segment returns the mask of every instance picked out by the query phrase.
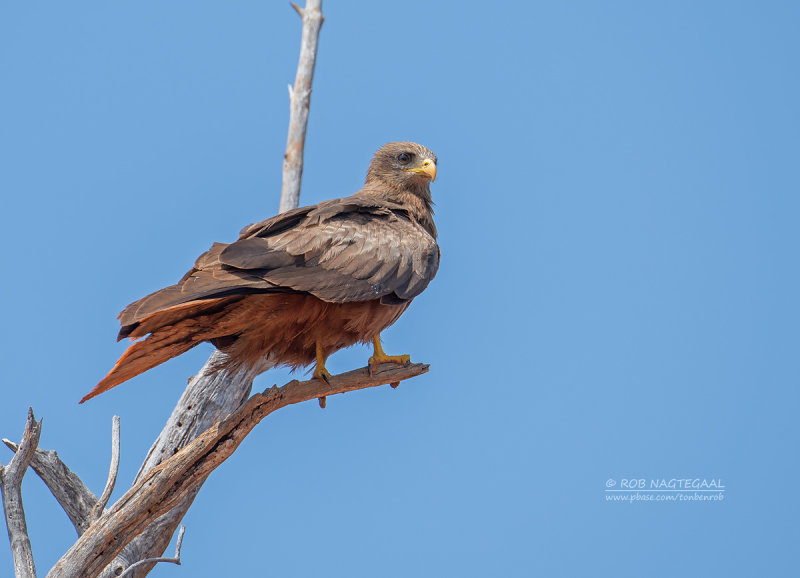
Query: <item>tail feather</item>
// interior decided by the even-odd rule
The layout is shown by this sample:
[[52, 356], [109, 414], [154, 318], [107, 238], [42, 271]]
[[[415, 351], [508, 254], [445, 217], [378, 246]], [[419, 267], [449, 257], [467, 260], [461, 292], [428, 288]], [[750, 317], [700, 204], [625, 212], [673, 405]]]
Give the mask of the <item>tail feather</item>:
[[80, 404], [104, 392], [125, 381], [187, 351], [202, 342], [224, 335], [225, 326], [220, 323], [228, 312], [226, 308], [238, 301], [241, 297], [235, 296], [224, 298], [200, 300], [190, 304], [182, 304], [150, 315], [142, 319], [129, 334], [134, 338], [147, 336], [144, 340], [136, 342], [129, 347], [106, 376], [85, 396], [81, 399]]
[[79, 401], [82, 403], [98, 395], [131, 378], [189, 350], [201, 342], [177, 331], [160, 331], [148, 336], [145, 340], [135, 343], [129, 347], [108, 374], [85, 396]]

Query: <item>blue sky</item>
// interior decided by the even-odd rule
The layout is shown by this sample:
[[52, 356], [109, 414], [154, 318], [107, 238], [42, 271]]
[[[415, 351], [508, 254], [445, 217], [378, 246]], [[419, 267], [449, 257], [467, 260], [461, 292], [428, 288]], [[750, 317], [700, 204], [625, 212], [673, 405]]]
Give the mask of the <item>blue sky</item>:
[[[433, 188], [443, 258], [437, 279], [384, 336], [387, 350], [432, 364], [430, 373], [392, 390], [387, 387], [331, 398], [324, 412], [313, 402], [283, 410], [264, 421], [208, 481], [187, 517], [183, 567], [160, 566], [153, 576], [279, 575], [284, 576], [796, 576], [798, 395], [798, 210], [800, 142], [798, 4], [791, 2], [526, 2], [348, 3], [327, 1], [314, 87], [301, 203], [308, 204], [357, 191], [373, 151], [389, 140], [416, 140], [439, 156], [439, 177]], [[105, 374], [126, 346], [115, 343], [117, 312], [129, 302], [177, 280], [213, 241], [233, 241], [241, 227], [276, 213], [288, 116], [287, 84], [294, 82], [300, 22], [286, 2], [14, 3], [0, 7], [0, 235], [4, 252], [0, 436], [19, 439], [28, 405], [45, 421], [40, 446], [55, 450], [99, 494], [107, 477], [111, 415], [122, 419], [121, 496], [185, 385], [212, 351], [206, 344], [79, 407], [77, 401]], [[37, 565], [42, 576], [75, 539], [70, 523], [33, 473], [25, 478], [24, 497]], [[720, 502], [610, 502], [605, 497], [625, 479], [719, 478], [727, 491]], [[370, 350], [355, 347], [332, 356], [328, 368], [337, 373], [364, 365]], [[259, 376], [256, 389], [289, 380], [286, 371]], [[0, 545], [0, 568], [11, 568], [8, 548]]]

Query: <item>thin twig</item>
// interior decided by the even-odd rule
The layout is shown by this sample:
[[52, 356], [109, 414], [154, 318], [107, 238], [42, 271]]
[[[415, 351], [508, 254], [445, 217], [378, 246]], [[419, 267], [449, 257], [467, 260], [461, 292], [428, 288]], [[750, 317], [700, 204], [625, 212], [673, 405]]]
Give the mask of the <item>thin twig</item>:
[[370, 376], [365, 368], [329, 377], [329, 384], [316, 378], [306, 381], [293, 381], [280, 388], [275, 386], [252, 396], [233, 414], [204, 432], [184, 448], [145, 475], [109, 509], [100, 521], [89, 528], [51, 570], [47, 578], [95, 576], [114, 558], [133, 537], [141, 533], [155, 517], [160, 516], [173, 508], [209, 476], [211, 472], [233, 454], [243, 440], [264, 417], [285, 406], [318, 398], [401, 381], [428, 372], [429, 366], [422, 364], [399, 366], [390, 363], [379, 366], [378, 371]]
[[21, 492], [21, 484], [24, 476], [32, 460], [39, 442], [42, 426], [42, 421], [36, 422], [31, 408], [29, 408], [24, 432], [17, 451], [8, 465], [4, 467], [0, 466], [0, 492], [2, 496], [5, 517], [14, 564], [16, 578], [36, 578], [36, 573], [31, 544], [28, 533]]
[[118, 472], [120, 459], [120, 419], [118, 415], [112, 417], [112, 455], [108, 478], [106, 485], [99, 499], [93, 508], [91, 517], [93, 522], [99, 518], [103, 513], [105, 507], [114, 489]]
[[302, 30], [301, 48], [294, 88], [290, 96], [290, 116], [286, 150], [283, 167], [283, 179], [280, 206], [282, 212], [298, 207], [303, 168], [303, 156], [310, 105], [310, 99], [320, 30], [324, 19], [321, 9], [322, 0], [307, 0], [305, 8], [301, 10], [297, 5], [291, 4], [301, 17], [303, 25]]
[[[93, 507], [97, 502], [97, 496], [67, 467], [54, 450], [42, 450], [37, 448], [32, 459], [30, 466], [42, 480], [68, 515], [78, 534], [80, 535], [91, 525], [91, 512]], [[4, 438], [3, 443], [13, 451], [17, 453], [19, 445]]]
[[171, 558], [163, 557], [145, 559], [137, 562], [128, 567], [120, 576], [119, 578], [124, 578], [125, 576], [132, 575], [134, 569], [147, 564], [154, 564], [162, 562], [173, 563], [181, 566], [181, 551], [182, 543], [185, 531], [185, 526], [181, 524], [176, 543], [176, 551], [175, 556]]

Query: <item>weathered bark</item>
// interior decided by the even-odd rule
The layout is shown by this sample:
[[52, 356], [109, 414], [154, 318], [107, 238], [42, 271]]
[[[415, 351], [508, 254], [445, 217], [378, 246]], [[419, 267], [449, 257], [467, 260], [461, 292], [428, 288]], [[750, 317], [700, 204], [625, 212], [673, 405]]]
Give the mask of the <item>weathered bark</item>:
[[182, 543], [185, 532], [185, 526], [181, 525], [176, 542], [176, 552], [174, 557], [170, 557], [148, 558], [135, 563], [128, 567], [120, 576], [120, 578], [124, 578], [127, 576], [133, 576], [133, 575], [137, 568], [147, 565], [152, 565], [163, 562], [181, 565], [181, 551]]
[[282, 190], [280, 204], [280, 213], [298, 207], [302, 178], [304, 149], [310, 105], [310, 99], [320, 31], [324, 19], [321, 9], [321, 0], [307, 0], [306, 7], [301, 10], [296, 4], [292, 5], [301, 17], [303, 24], [300, 55], [294, 88], [290, 87], [290, 117], [286, 151], [284, 157]]
[[[251, 372], [210, 371], [211, 367], [224, 355], [220, 351], [215, 351], [198, 374], [191, 378], [188, 385], [159, 436], [151, 448], [133, 483], [139, 482], [148, 472], [179, 451], [204, 431], [236, 410], [250, 395], [253, 378], [263, 367]], [[100, 575], [103, 578], [115, 578], [131, 565], [143, 559], [159, 557], [166, 549], [176, 529], [191, 505], [200, 488], [198, 484], [170, 511], [157, 518], [151, 517], [152, 523], [120, 552], [116, 559], [106, 567]], [[155, 564], [143, 564], [130, 575], [137, 578], [145, 577]]]
[[[70, 470], [59, 457], [56, 451], [37, 449], [34, 455], [30, 466], [48, 487], [73, 524], [79, 537], [91, 524], [91, 512], [98, 499], [94, 493], [86, 487], [79, 477]], [[20, 446], [4, 438], [3, 443], [16, 453]]]
[[100, 497], [91, 510], [92, 523], [102, 515], [115, 486], [119, 468], [120, 456], [120, 420], [119, 416], [115, 415], [112, 420], [112, 455], [107, 483]]
[[25, 429], [18, 450], [8, 465], [4, 467], [0, 466], [0, 492], [2, 496], [4, 512], [13, 559], [16, 578], [36, 578], [36, 573], [31, 544], [27, 528], [21, 493], [21, 484], [24, 476], [35, 454], [41, 432], [42, 422], [35, 422], [33, 411], [29, 408]]
[[428, 371], [428, 365], [414, 364], [403, 367], [384, 363], [374, 375], [365, 368], [330, 377], [329, 382], [318, 379], [299, 382], [295, 380], [279, 388], [275, 386], [251, 397], [235, 412], [223, 421], [209, 428], [180, 451], [144, 475], [98, 520], [88, 529], [50, 571], [47, 578], [74, 578], [95, 576], [107, 566], [127, 543], [144, 530], [153, 518], [170, 511], [210, 475], [212, 471], [231, 455], [250, 431], [265, 417], [274, 411], [291, 404], [384, 384], [394, 384]]

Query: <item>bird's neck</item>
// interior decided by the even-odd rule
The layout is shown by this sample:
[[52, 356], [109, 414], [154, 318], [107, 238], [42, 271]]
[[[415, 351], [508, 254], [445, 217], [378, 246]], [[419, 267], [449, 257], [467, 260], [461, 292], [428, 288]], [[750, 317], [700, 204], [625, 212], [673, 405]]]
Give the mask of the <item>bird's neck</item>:
[[438, 233], [433, 220], [434, 213], [429, 181], [414, 188], [400, 187], [393, 183], [382, 182], [376, 179], [367, 181], [360, 193], [380, 198], [401, 206], [408, 212], [409, 216], [417, 222], [435, 239]]

